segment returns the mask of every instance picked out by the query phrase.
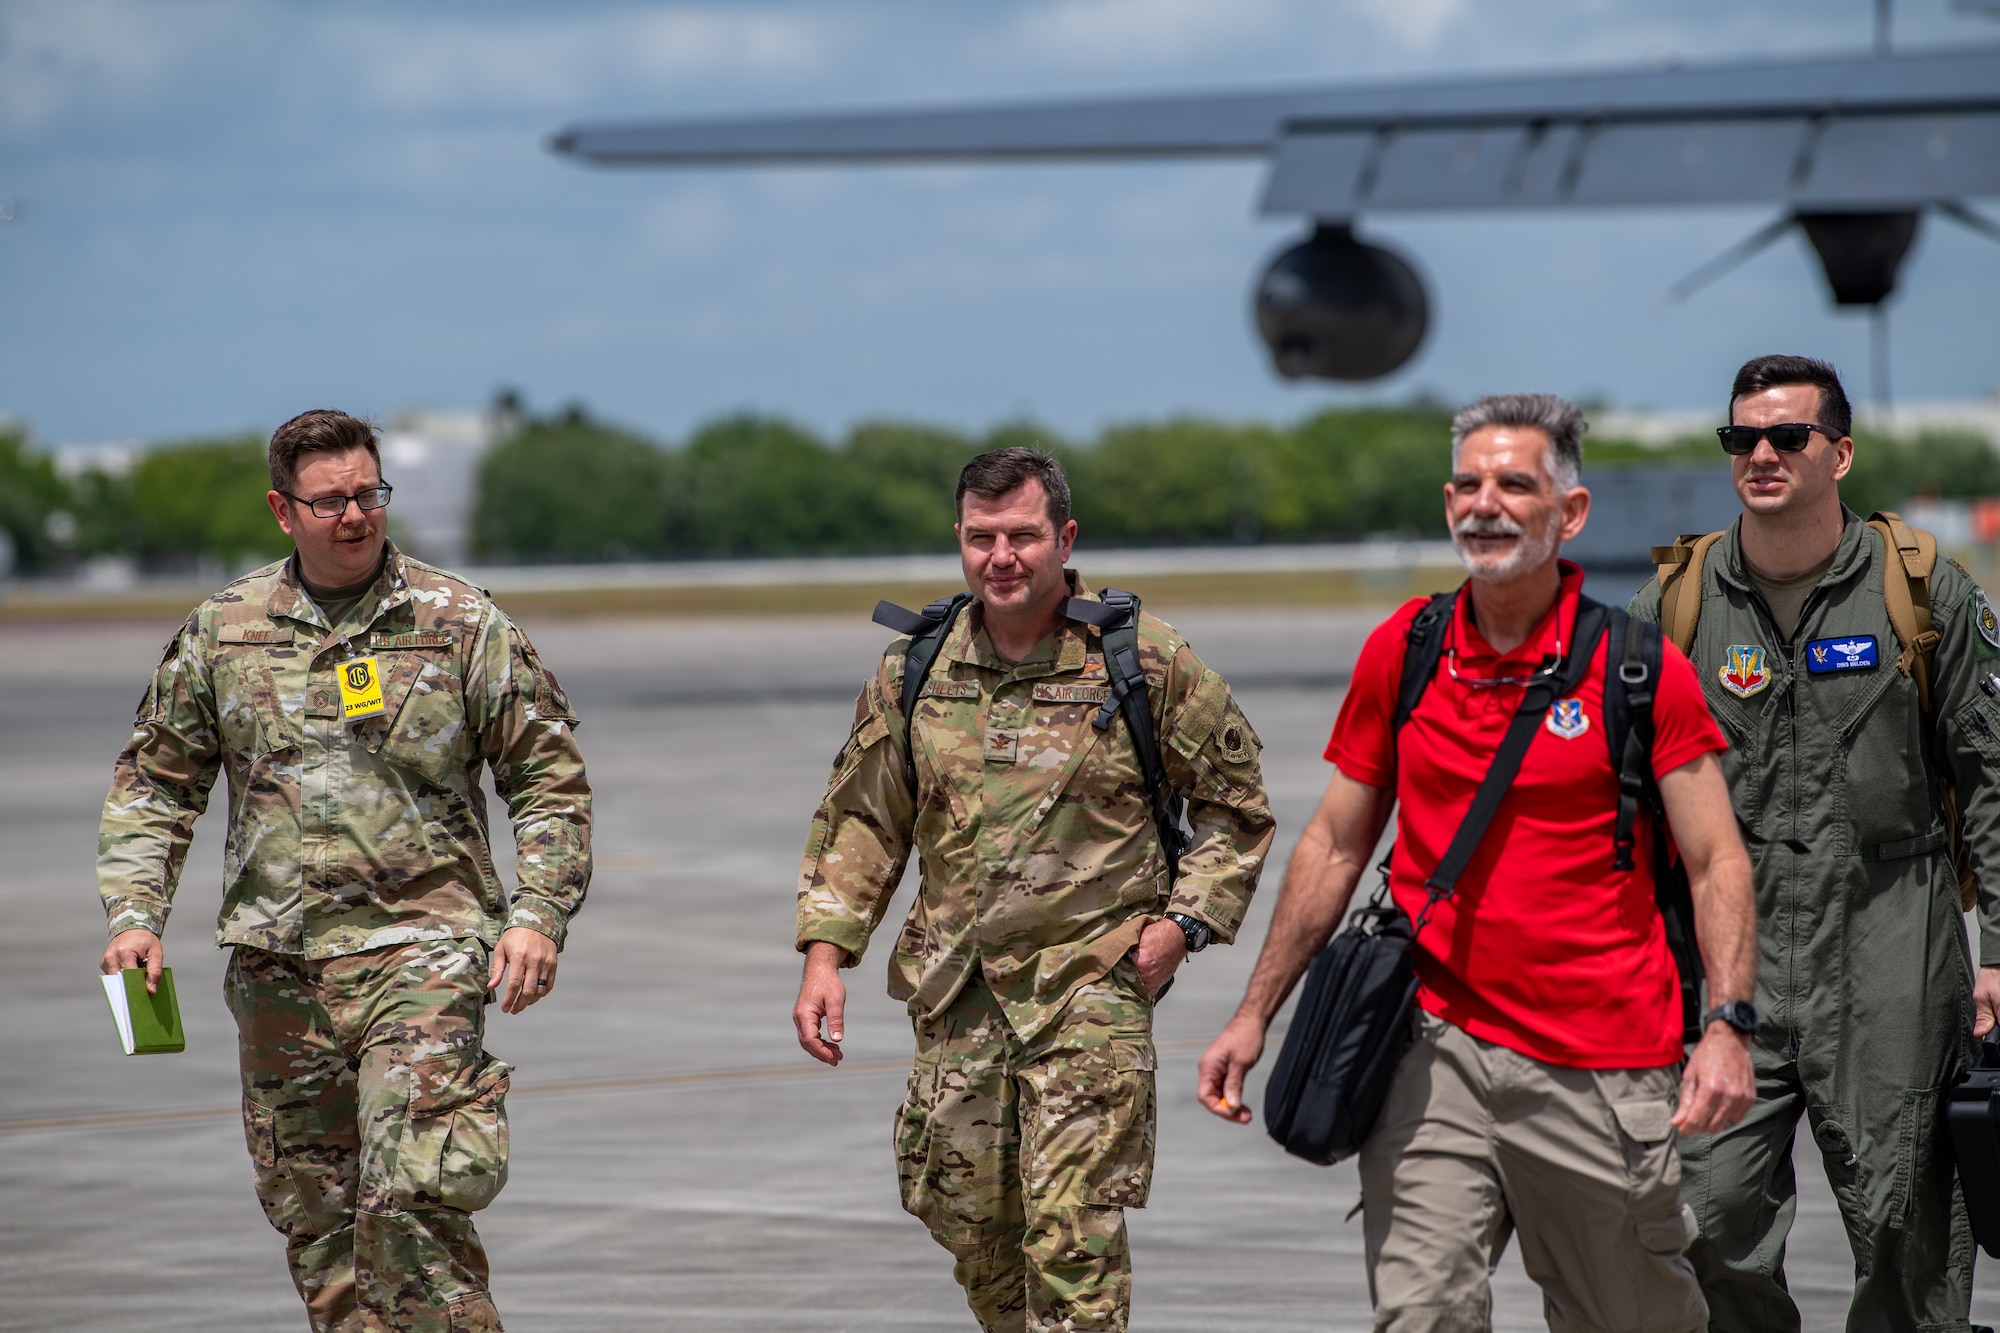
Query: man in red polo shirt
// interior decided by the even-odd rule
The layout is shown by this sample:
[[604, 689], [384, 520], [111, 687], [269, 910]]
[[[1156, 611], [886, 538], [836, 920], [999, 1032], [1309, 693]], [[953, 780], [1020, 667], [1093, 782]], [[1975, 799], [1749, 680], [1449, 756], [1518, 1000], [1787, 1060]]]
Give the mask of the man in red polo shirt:
[[1527, 686], [1579, 650], [1593, 655], [1580, 687], [1549, 711], [1472, 861], [1417, 936], [1418, 1031], [1359, 1159], [1376, 1330], [1485, 1329], [1491, 1324], [1490, 1274], [1515, 1231], [1552, 1329], [1693, 1333], [1706, 1325], [1706, 1307], [1683, 1251], [1693, 1235], [1692, 1216], [1680, 1205], [1675, 1133], [1708, 1133], [1739, 1121], [1755, 1100], [1747, 1049], [1756, 944], [1751, 875], [1716, 755], [1726, 747], [1686, 658], [1666, 642], [1655, 694], [1653, 766], [1672, 835], [1690, 877], [1712, 1019], [1683, 1069], [1681, 997], [1650, 874], [1651, 820], [1642, 820], [1632, 871], [1612, 868], [1618, 784], [1601, 728], [1607, 645], [1573, 642], [1583, 573], [1556, 553], [1584, 528], [1590, 496], [1579, 484], [1584, 419], [1572, 405], [1547, 394], [1481, 398], [1453, 420], [1454, 472], [1445, 489], [1447, 524], [1471, 577], [1454, 604], [1436, 674], [1405, 725], [1393, 727], [1405, 642], [1423, 599], [1409, 603], [1368, 638], [1325, 754], [1337, 771], [1293, 855], [1273, 922], [1240, 1009], [1200, 1062], [1200, 1100], [1219, 1117], [1247, 1124], [1242, 1081], [1261, 1055], [1267, 1026], [1344, 913], [1394, 805], [1400, 812], [1389, 880], [1395, 901], [1415, 920], [1426, 902], [1425, 883], [1459, 828]]

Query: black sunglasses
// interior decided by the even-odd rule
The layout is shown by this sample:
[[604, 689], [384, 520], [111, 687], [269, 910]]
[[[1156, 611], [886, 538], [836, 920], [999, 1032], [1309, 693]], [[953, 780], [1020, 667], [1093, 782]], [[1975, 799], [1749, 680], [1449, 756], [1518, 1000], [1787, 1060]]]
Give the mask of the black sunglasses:
[[1762, 427], [1743, 425], [1730, 425], [1717, 428], [1716, 433], [1725, 452], [1735, 456], [1747, 455], [1754, 451], [1760, 439], [1768, 438], [1775, 450], [1784, 453], [1802, 452], [1809, 443], [1813, 432], [1819, 432], [1832, 441], [1842, 438], [1838, 432], [1816, 423], [1784, 423]]

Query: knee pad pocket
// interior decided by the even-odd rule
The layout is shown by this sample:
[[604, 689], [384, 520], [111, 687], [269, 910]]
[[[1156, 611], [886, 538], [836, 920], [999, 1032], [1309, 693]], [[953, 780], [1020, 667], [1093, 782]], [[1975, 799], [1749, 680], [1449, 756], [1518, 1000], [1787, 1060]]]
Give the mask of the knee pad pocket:
[[479, 1051], [425, 1058], [412, 1063], [410, 1092], [392, 1177], [392, 1198], [403, 1209], [446, 1208], [470, 1213], [488, 1206], [504, 1185], [508, 1176], [509, 1128], [504, 1102], [512, 1067]]

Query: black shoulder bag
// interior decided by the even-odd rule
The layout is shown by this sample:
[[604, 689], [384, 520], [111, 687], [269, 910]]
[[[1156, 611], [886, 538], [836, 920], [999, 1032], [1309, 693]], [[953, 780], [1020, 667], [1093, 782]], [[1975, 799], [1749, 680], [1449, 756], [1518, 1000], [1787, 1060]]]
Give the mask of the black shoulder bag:
[[[1573, 692], [1588, 670], [1609, 621], [1607, 607], [1581, 597], [1572, 647], [1553, 672], [1529, 685], [1462, 822], [1441, 860], [1425, 882], [1427, 900], [1414, 925], [1392, 900], [1386, 858], [1378, 891], [1316, 958], [1266, 1090], [1266, 1129], [1289, 1153], [1319, 1165], [1331, 1165], [1357, 1152], [1378, 1118], [1396, 1068], [1412, 1041], [1411, 1015], [1417, 988], [1413, 944], [1438, 903], [1450, 897], [1512, 782], [1538, 727], [1553, 701]], [[1396, 721], [1400, 726], [1428, 683], [1456, 594], [1436, 596], [1411, 625]]]

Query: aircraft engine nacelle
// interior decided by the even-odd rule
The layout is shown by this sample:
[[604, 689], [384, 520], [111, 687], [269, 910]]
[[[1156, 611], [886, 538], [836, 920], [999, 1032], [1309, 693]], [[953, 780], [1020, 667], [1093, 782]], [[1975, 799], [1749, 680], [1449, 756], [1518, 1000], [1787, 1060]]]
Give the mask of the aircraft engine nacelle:
[[1428, 327], [1428, 302], [1422, 283], [1407, 261], [1387, 249], [1358, 241], [1347, 224], [1320, 224], [1311, 237], [1277, 255], [1257, 283], [1254, 302], [1256, 323], [1278, 373], [1288, 379], [1311, 377], [1342, 381], [1366, 381], [1386, 376], [1406, 363], [1420, 346]]

